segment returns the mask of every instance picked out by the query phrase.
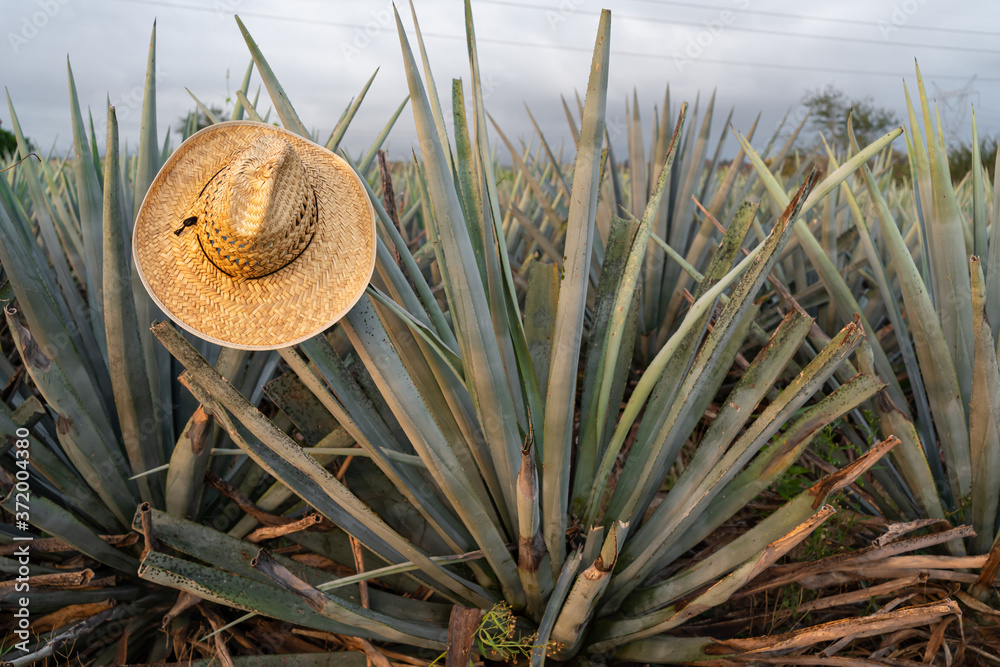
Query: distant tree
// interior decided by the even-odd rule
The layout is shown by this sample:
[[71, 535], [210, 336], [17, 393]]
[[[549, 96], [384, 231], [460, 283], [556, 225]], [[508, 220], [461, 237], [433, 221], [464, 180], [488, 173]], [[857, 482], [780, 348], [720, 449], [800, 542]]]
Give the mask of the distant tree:
[[[175, 131], [180, 135], [181, 139], [185, 139], [196, 131], [203, 129], [211, 124], [206, 114], [199, 106], [178, 119]], [[213, 104], [208, 106], [213, 115], [222, 120], [228, 120], [228, 117], [222, 108]], [[192, 132], [190, 128], [193, 119], [194, 124], [194, 128]]]
[[[960, 181], [972, 169], [972, 142], [962, 142], [948, 147], [948, 158], [950, 174], [954, 182]], [[992, 137], [987, 137], [980, 140], [980, 155], [986, 177], [992, 181], [1000, 137], [996, 136]]]
[[876, 106], [872, 98], [849, 98], [846, 93], [832, 85], [827, 85], [824, 89], [810, 90], [803, 98], [802, 103], [810, 112], [810, 125], [817, 133], [808, 145], [812, 148], [822, 148], [822, 142], [817, 134], [822, 133], [828, 143], [840, 154], [846, 153], [849, 142], [847, 127], [848, 114], [852, 116], [853, 129], [860, 145], [864, 147], [900, 123], [892, 110]]
[[17, 142], [14, 134], [4, 129], [0, 128], [0, 157], [14, 156], [17, 152]]

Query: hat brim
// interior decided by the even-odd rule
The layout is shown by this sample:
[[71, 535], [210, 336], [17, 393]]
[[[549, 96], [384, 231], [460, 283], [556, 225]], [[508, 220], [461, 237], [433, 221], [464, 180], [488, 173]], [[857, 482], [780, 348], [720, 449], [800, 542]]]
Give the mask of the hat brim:
[[[376, 255], [375, 211], [358, 176], [344, 160], [323, 147], [277, 127], [250, 121], [217, 123], [192, 135], [171, 155], [153, 181], [140, 208], [133, 231], [133, 255], [139, 277], [158, 306], [181, 327], [202, 338], [224, 346], [241, 349], [273, 349], [295, 345], [323, 331], [345, 315], [361, 297], [371, 277]], [[217, 269], [202, 252], [190, 252], [189, 244], [197, 244], [196, 234], [173, 234], [207, 182], [240, 150], [264, 134], [272, 134], [290, 143], [301, 159], [317, 197], [318, 221], [315, 237], [302, 254], [282, 269], [258, 279], [231, 278]]]

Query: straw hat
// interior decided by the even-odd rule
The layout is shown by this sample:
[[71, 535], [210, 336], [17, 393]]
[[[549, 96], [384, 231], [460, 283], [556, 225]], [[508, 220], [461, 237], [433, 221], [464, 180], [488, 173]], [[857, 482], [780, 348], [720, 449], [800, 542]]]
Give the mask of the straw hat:
[[374, 210], [359, 178], [344, 160], [322, 147], [282, 129], [261, 123], [240, 121], [215, 124], [196, 133], [178, 147], [154, 179], [141, 206], [133, 231], [133, 252], [138, 274], [153, 299], [171, 319], [197, 336], [225, 346], [244, 349], [271, 349], [293, 345], [325, 330], [344, 315], [362, 295], [374, 269], [376, 243]]

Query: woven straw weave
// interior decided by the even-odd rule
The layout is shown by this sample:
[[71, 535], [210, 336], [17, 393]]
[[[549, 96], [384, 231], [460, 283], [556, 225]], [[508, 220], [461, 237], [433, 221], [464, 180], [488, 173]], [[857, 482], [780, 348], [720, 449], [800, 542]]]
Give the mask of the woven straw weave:
[[[322, 147], [274, 126], [243, 121], [216, 124], [192, 136], [174, 152], [152, 183], [138, 215], [133, 234], [133, 252], [139, 274], [155, 302], [177, 323], [198, 336], [226, 346], [247, 349], [270, 349], [296, 344], [322, 331], [342, 317], [362, 295], [375, 265], [375, 213], [356, 174], [342, 159]], [[306, 197], [303, 191], [280, 188], [284, 204], [273, 196], [269, 215], [280, 209], [294, 210], [300, 223], [313, 228], [311, 240], [303, 233], [291, 239], [291, 248], [283, 259], [266, 256], [271, 240], [261, 252], [263, 277], [251, 277], [255, 271], [235, 269], [233, 262], [212, 264], [198, 242], [200, 233], [206, 252], [225, 235], [229, 241], [235, 229], [235, 220], [216, 225], [229, 204], [208, 207], [216, 213], [207, 226], [204, 219], [178, 235], [174, 233], [189, 215], [206, 214], [206, 202], [227, 193], [210, 194], [209, 189], [227, 181], [217, 178], [233, 164], [235, 157], [262, 138], [285, 140], [301, 160], [312, 197]]]

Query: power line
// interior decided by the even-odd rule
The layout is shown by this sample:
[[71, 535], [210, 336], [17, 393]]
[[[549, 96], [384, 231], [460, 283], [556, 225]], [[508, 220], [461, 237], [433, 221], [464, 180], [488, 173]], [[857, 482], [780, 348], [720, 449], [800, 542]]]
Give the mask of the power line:
[[[976, 52], [996, 55], [1000, 55], [1000, 50], [976, 47], [906, 42], [890, 42], [883, 40], [858, 37], [827, 35], [811, 33], [807, 34], [791, 33], [783, 30], [725, 25], [722, 30], [729, 31], [773, 35], [790, 38], [818, 39], [839, 42], [851, 42], [898, 48], [900, 47], [945, 50], [964, 52]], [[621, 14], [617, 13], [615, 19], [694, 27], [706, 29], [703, 22]], [[505, 0], [477, 0], [481, 3], [535, 10], [556, 10], [559, 8]], [[577, 10], [573, 12], [585, 15], [598, 16], [599, 12]], [[734, 8], [725, 9], [735, 15], [744, 11]]]
[[[879, 28], [883, 27], [883, 22], [831, 17], [825, 17], [764, 10], [741, 9], [737, 8], [740, 13], [791, 19], [865, 26]], [[1000, 37], [1000, 32], [935, 26], [913, 25], [908, 22], [902, 26], [886, 21], [892, 28], [921, 30], [925, 31]], [[732, 7], [720, 5], [710, 5], [692, 2], [685, 2], [677, 0], [633, 0], [631, 1], [660, 6], [675, 6], [717, 11], [738, 11]]]
[[[769, 63], [699, 57], [690, 59], [688, 65], [705, 64], [785, 70], [902, 78], [905, 75], [897, 71], [886, 71], [839, 68], [781, 63]], [[365, 25], [314, 18], [306, 19], [300, 17], [261, 13], [252, 11], [240, 11], [240, 16], [272, 20], [364, 30]], [[477, 36], [477, 42], [523, 47], [576, 52], [592, 53], [592, 48], [569, 45], [561, 45], [482, 37]], [[168, 8], [202, 12], [230, 14], [217, 8], [164, 2], [163, 0], [116, 0], [128, 4], [138, 4], [160, 6]], [[611, 49], [612, 55], [659, 60], [670, 60], [677, 58], [672, 54], [655, 54]], [[424, 37], [465, 41], [466, 36], [422, 31]], [[925, 74], [925, 78], [948, 79], [967, 79], [968, 75], [939, 75]], [[1000, 82], [1000, 77], [978, 77], [979, 82]], [[495, 0], [479, 0], [482, 2]]]

